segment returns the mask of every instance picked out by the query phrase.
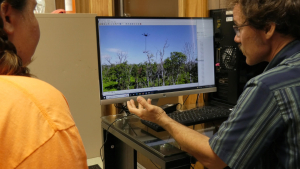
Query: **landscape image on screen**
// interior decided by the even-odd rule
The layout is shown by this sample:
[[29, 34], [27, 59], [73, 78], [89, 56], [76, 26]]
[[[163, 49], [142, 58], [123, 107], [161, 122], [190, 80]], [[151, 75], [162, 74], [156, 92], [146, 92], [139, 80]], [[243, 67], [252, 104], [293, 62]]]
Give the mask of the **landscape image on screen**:
[[197, 43], [196, 26], [190, 25], [163, 25], [159, 26], [145, 25], [140, 25], [134, 26], [99, 26], [100, 46], [102, 76], [102, 84], [103, 92], [122, 90], [126, 90], [143, 88], [174, 85], [183, 84], [196, 83], [198, 82], [197, 59]]

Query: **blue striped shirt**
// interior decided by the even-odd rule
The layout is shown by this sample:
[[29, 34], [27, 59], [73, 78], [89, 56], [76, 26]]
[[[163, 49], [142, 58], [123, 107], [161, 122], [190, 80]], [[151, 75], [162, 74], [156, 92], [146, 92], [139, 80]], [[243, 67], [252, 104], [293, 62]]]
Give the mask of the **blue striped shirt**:
[[297, 40], [290, 43], [281, 50], [268, 65], [264, 72], [248, 81], [243, 92], [239, 98], [237, 104], [232, 111], [227, 121], [223, 122], [219, 130], [209, 141], [211, 148], [229, 167], [241, 169], [248, 168], [256, 168], [269, 169], [280, 168], [293, 169], [300, 168], [300, 76], [300, 41]]

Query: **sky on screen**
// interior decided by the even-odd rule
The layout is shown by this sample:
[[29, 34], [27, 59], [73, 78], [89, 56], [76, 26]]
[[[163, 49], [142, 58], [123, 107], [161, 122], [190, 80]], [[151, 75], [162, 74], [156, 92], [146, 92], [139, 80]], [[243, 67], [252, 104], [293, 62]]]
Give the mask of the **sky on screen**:
[[[136, 64], [145, 62], [147, 59], [147, 54], [143, 51], [148, 51], [154, 55], [154, 60], [159, 60], [159, 53], [156, 58], [157, 50], [162, 50], [164, 45], [167, 39], [169, 47], [165, 49], [164, 59], [170, 56], [170, 52], [182, 52], [186, 42], [193, 43], [196, 45], [196, 26], [190, 26], [186, 25], [182, 26], [180, 25], [175, 25], [169, 26], [163, 25], [165, 26], [100, 26], [100, 44], [101, 64], [109, 64], [105, 58], [110, 58], [112, 63], [116, 63], [117, 59], [117, 52], [123, 52], [127, 53], [127, 60], [129, 64]], [[142, 34], [148, 34], [147, 38]]]

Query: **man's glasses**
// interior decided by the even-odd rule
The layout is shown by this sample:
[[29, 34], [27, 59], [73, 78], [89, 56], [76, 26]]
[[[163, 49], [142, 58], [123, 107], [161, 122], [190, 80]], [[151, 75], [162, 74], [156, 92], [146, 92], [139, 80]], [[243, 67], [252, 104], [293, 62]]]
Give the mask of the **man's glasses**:
[[242, 26], [233, 25], [233, 28], [235, 32], [237, 37], [240, 37], [240, 28], [243, 27], [248, 26], [250, 25], [240, 25]]

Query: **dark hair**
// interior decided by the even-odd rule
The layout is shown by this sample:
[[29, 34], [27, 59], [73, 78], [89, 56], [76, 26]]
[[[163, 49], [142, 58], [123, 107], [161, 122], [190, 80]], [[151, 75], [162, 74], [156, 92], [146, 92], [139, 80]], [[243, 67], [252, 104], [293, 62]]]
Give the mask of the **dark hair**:
[[[31, 76], [29, 69], [22, 64], [22, 59], [17, 55], [17, 51], [16, 48], [13, 43], [8, 40], [8, 38], [7, 34], [3, 29], [3, 21], [0, 17], [0, 75], [12, 75]], [[9, 4], [15, 9], [21, 11], [25, 8], [27, 1], [28, 0], [0, 0], [0, 4], [1, 3], [5, 2]]]
[[233, 8], [235, 4], [239, 4], [246, 20], [245, 21], [252, 26], [257, 29], [263, 29], [271, 23], [276, 23], [276, 32], [286, 35], [290, 35], [298, 39], [300, 38], [300, 0], [228, 0], [229, 8]]

